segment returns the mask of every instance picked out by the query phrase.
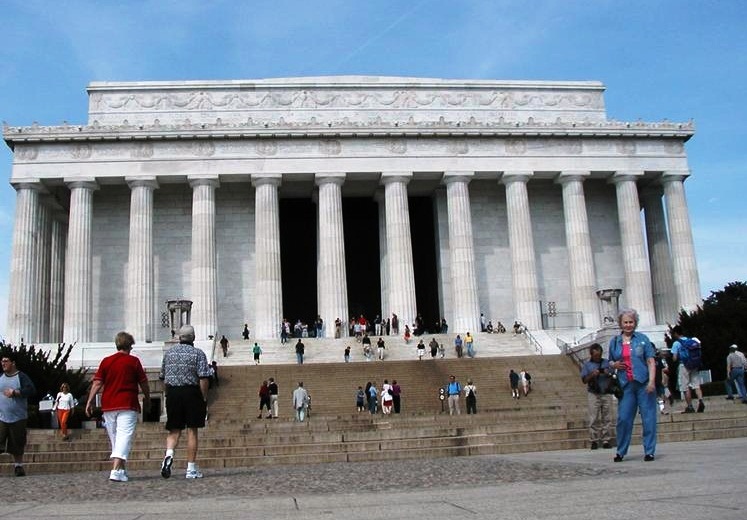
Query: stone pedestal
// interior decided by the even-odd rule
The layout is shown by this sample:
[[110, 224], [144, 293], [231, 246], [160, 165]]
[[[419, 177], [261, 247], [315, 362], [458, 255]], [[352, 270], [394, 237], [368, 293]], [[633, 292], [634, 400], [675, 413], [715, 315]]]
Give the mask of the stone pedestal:
[[622, 289], [603, 289], [595, 292], [600, 301], [601, 307], [602, 326], [607, 327], [613, 327], [617, 326], [617, 317], [619, 313], [619, 298], [622, 293]]
[[173, 300], [169, 300], [166, 302], [169, 319], [170, 333], [171, 341], [177, 341], [179, 329], [183, 326], [191, 324], [191, 311], [193, 303], [191, 300], [181, 299], [177, 299]]

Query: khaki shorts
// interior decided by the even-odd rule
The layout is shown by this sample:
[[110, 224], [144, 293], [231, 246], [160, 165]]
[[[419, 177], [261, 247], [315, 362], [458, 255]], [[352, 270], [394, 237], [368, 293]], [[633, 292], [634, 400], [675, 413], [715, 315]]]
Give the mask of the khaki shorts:
[[688, 387], [692, 389], [699, 388], [702, 384], [702, 379], [700, 375], [700, 371], [698, 370], [689, 371], [683, 364], [680, 363], [678, 373], [678, 384], [680, 392], [685, 392]]

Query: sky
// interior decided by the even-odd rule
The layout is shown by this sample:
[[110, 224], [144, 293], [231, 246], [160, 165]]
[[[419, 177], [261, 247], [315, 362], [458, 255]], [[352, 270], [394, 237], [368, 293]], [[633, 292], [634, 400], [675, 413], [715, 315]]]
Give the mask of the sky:
[[[14, 126], [87, 122], [87, 84], [92, 81], [210, 80], [335, 75], [377, 75], [461, 79], [530, 80], [596, 80], [606, 84], [605, 102], [608, 118], [623, 121], [695, 121], [696, 134], [686, 145], [692, 176], [685, 182], [703, 297], [735, 280], [745, 281], [747, 250], [746, 157], [747, 79], [747, 2], [740, 0], [626, 0], [276, 0], [272, 2], [240, 0], [151, 0], [89, 1], [3, 0], [0, 4], [0, 120]], [[0, 146], [0, 238], [0, 306], [0, 338], [5, 330], [16, 191], [9, 184], [13, 156], [5, 144]]]

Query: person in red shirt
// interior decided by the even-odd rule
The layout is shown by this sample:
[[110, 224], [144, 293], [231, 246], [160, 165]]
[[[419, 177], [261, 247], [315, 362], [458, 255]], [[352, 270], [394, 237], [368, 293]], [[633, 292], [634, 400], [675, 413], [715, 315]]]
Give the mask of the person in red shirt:
[[95, 396], [103, 388], [101, 407], [112, 449], [111, 457], [113, 464], [109, 479], [113, 481], [122, 482], [128, 481], [126, 462], [130, 450], [135, 429], [141, 409], [138, 399], [138, 388], [143, 392], [143, 409], [147, 412], [150, 407], [150, 392], [147, 377], [138, 358], [129, 354], [135, 341], [132, 335], [126, 332], [120, 332], [115, 336], [116, 353], [103, 359], [94, 377], [86, 406], [86, 415], [92, 416]]

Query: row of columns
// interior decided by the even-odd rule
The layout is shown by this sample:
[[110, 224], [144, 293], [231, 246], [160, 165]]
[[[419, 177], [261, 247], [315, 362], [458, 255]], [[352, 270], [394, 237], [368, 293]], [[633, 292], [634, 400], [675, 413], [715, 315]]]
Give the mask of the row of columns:
[[[45, 191], [41, 182], [17, 183], [16, 219], [11, 269], [8, 340], [82, 342], [94, 341], [92, 328], [92, 255], [93, 195], [98, 186], [93, 178], [67, 182], [71, 194], [67, 230], [63, 219], [54, 218], [49, 205], [42, 202]], [[647, 245], [642, 231], [637, 180], [642, 172], [617, 172], [610, 180], [615, 184], [625, 279], [625, 302], [638, 310], [643, 326], [670, 319], [682, 307], [690, 310], [700, 303], [698, 278], [683, 182], [687, 174], [668, 173], [661, 176], [667, 215], [661, 201], [661, 189], [643, 189]], [[413, 322], [417, 312], [407, 189], [412, 172], [388, 172], [381, 175], [384, 191], [380, 206], [382, 303], [385, 314], [396, 313], [402, 325]], [[125, 326], [139, 340], [152, 341], [155, 331], [153, 247], [153, 191], [159, 187], [156, 177], [126, 179], [131, 190]], [[255, 193], [255, 262], [256, 266], [255, 333], [258, 337], [277, 337], [283, 316], [278, 193], [282, 178], [281, 174], [252, 176]], [[445, 172], [453, 314], [451, 321], [453, 330], [476, 330], [479, 325], [479, 305], [469, 189], [472, 172]], [[318, 190], [318, 311], [327, 324], [347, 316], [348, 308], [341, 190], [346, 178], [344, 173], [316, 174]], [[192, 193], [192, 263], [190, 297], [194, 301], [192, 322], [200, 339], [216, 333], [218, 321], [215, 228], [215, 191], [219, 184], [218, 176], [189, 176]], [[500, 181], [505, 185], [515, 316], [531, 329], [541, 328], [539, 289], [527, 185], [533, 172], [505, 172]], [[595, 292], [597, 288], [583, 185], [590, 172], [563, 172], [556, 178], [562, 189], [572, 308], [582, 313], [586, 327], [600, 326]], [[675, 285], [676, 302], [671, 296], [670, 286]]]

